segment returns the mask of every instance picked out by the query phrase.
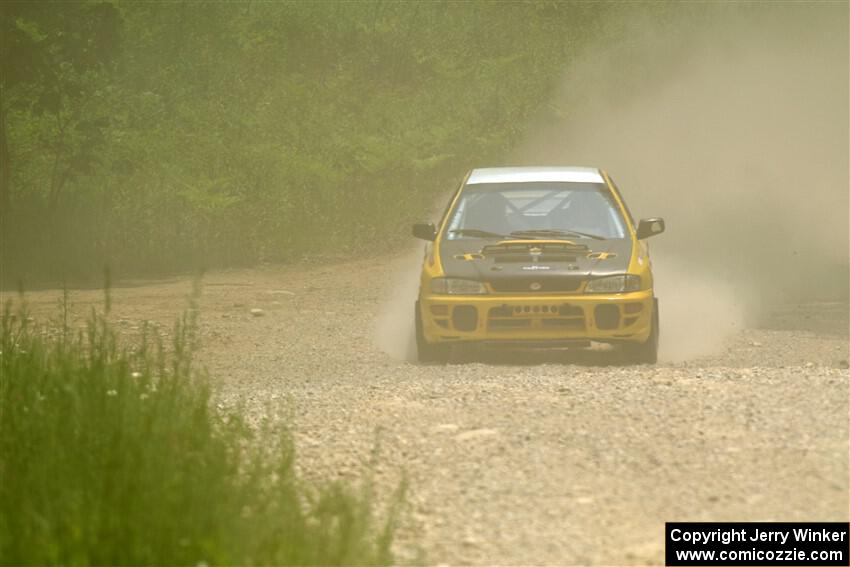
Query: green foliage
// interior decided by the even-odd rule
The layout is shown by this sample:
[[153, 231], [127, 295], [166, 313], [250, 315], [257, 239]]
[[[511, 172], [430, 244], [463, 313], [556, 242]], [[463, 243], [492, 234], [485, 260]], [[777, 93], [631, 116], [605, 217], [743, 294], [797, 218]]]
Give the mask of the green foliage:
[[375, 524], [369, 490], [358, 495], [337, 482], [313, 491], [295, 479], [292, 445], [285, 433], [272, 448], [267, 437], [252, 432], [238, 412], [212, 407], [208, 382], [191, 364], [194, 321], [187, 316], [175, 326], [174, 341], [167, 349], [149, 334], [134, 351], [121, 349], [105, 319], [92, 313], [86, 331], [76, 334], [61, 321], [55, 329], [35, 329], [27, 321], [26, 312], [13, 314], [7, 306], [0, 322], [0, 554], [0, 565], [215, 565], [358, 565], [389, 564], [396, 507], [383, 527]]
[[[38, 60], [41, 74], [11, 80], [4, 70], [2, 100], [9, 145], [11, 218], [4, 228], [3, 260], [6, 278], [66, 277], [95, 272], [106, 262], [121, 274], [295, 259], [304, 255], [391, 247], [407, 236], [407, 224], [430, 209], [435, 197], [451, 189], [469, 167], [496, 162], [522, 137], [524, 128], [560, 79], [560, 72], [588, 39], [602, 37], [614, 5], [552, 2], [496, 3], [321, 2], [168, 4], [162, 3], [50, 3], [46, 9], [22, 9], [2, 24], [14, 29], [15, 44], [2, 44], [3, 58], [22, 74], [28, 60]], [[53, 105], [34, 104], [36, 91], [56, 94]]]

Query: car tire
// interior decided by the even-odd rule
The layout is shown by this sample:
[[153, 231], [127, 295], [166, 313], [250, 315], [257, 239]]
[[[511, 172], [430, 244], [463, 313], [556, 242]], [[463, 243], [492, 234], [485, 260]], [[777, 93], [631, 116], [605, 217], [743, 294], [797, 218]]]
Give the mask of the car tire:
[[450, 345], [431, 344], [425, 341], [419, 301], [415, 302], [415, 331], [417, 355], [417, 360], [422, 363], [443, 364], [448, 363], [450, 352]]
[[654, 297], [650, 334], [646, 341], [639, 343], [634, 343], [627, 346], [628, 357], [631, 362], [637, 364], [653, 364], [657, 363], [660, 334], [659, 313], [658, 300]]

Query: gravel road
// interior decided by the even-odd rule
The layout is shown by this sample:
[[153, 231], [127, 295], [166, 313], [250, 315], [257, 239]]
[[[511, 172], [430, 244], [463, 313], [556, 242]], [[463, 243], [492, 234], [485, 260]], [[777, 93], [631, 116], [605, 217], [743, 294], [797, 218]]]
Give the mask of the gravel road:
[[[848, 521], [848, 304], [779, 305], [764, 321], [730, 339], [722, 353], [682, 363], [639, 367], [609, 365], [604, 353], [527, 353], [517, 357], [498, 353], [447, 366], [422, 366], [392, 359], [376, 347], [373, 335], [376, 314], [403, 259], [397, 258], [375, 271], [374, 261], [309, 267], [296, 266], [212, 273], [206, 277], [201, 306], [202, 360], [220, 385], [220, 404], [243, 404], [249, 412], [293, 417], [300, 462], [306, 476], [359, 479], [372, 459], [379, 492], [389, 495], [404, 472], [410, 482], [408, 504], [396, 546], [400, 562], [423, 560], [430, 564], [662, 564], [664, 521]], [[126, 282], [113, 290], [113, 319], [131, 337], [145, 318], [166, 330], [185, 304], [190, 278]], [[60, 293], [52, 290], [28, 294], [35, 318], [47, 317]], [[72, 292], [75, 314], [102, 302], [97, 289]]]

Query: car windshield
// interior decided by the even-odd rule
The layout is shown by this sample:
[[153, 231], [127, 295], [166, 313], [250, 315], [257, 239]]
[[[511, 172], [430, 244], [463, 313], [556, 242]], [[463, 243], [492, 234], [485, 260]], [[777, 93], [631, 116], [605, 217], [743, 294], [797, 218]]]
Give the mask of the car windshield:
[[467, 185], [451, 213], [446, 237], [450, 239], [467, 238], [484, 238], [500, 235], [506, 236], [517, 233], [540, 231], [539, 237], [551, 237], [554, 233], [563, 232], [565, 238], [573, 239], [591, 235], [604, 238], [625, 238], [626, 226], [619, 208], [605, 185], [601, 183], [545, 182], [523, 182]]

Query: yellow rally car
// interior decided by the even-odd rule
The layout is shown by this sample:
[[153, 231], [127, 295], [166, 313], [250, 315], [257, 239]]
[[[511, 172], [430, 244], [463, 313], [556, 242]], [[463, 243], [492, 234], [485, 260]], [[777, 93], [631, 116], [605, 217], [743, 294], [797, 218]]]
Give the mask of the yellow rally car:
[[649, 249], [644, 239], [664, 231], [665, 225], [661, 218], [643, 219], [636, 225], [615, 184], [604, 170], [579, 167], [515, 167], [476, 169], [470, 172], [452, 197], [439, 224], [416, 223], [412, 235], [427, 241], [415, 316], [418, 357], [423, 362], [445, 362], [454, 344], [481, 344], [550, 347], [590, 346], [591, 341], [623, 345], [636, 363], [655, 363], [659, 338], [658, 300], [654, 296]]

